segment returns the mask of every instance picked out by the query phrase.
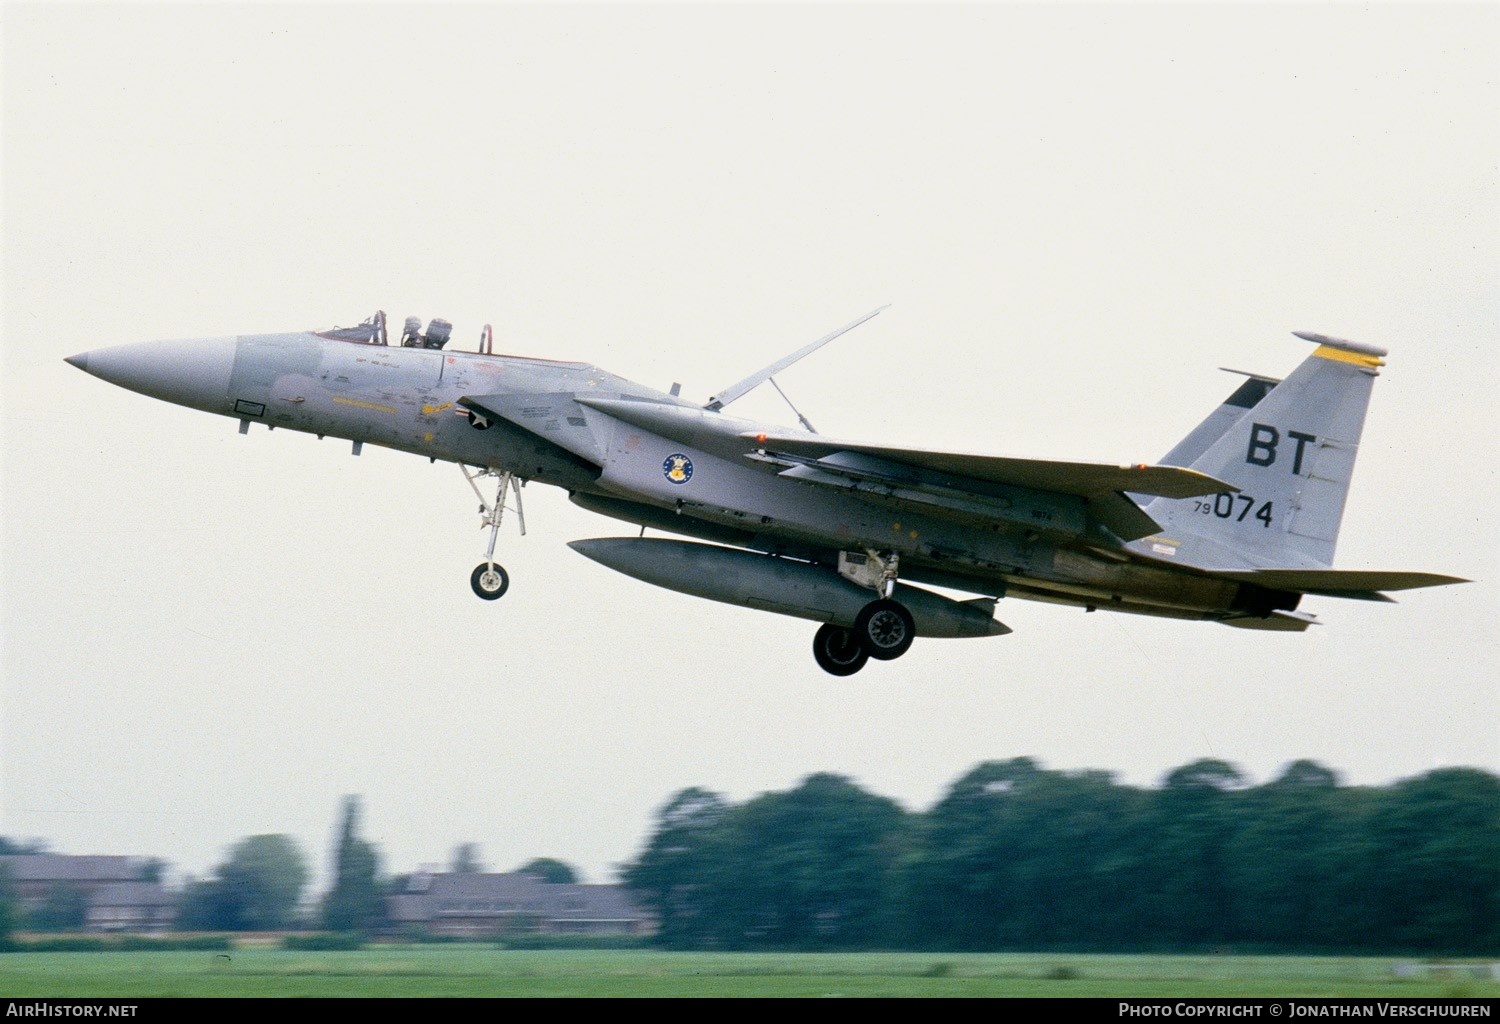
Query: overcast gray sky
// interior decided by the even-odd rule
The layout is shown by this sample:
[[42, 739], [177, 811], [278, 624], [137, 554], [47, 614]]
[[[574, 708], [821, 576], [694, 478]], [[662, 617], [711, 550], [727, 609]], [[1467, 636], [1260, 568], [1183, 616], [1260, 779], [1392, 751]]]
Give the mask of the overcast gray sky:
[[[1226, 758], [1263, 782], [1293, 758], [1317, 758], [1351, 783], [1380, 784], [1451, 764], [1500, 770], [1495, 350], [1500, 333], [1500, 6], [1484, 5], [874, 5], [27, 5], [4, 5], [3, 835], [46, 838], [60, 852], [156, 855], [203, 874], [243, 835], [291, 832], [323, 872], [342, 794], [359, 794], [388, 871], [444, 862], [455, 843], [476, 842], [493, 870], [552, 855], [602, 882], [637, 852], [660, 805], [696, 784], [740, 801], [826, 770], [921, 810], [978, 762], [1030, 754], [1052, 768], [1102, 768], [1141, 786], [1198, 757]], [[699, 398], [885, 302], [892, 308], [778, 378], [823, 433], [923, 447], [1124, 463], [1156, 460], [1233, 387], [1221, 366], [1285, 375], [1311, 350], [1292, 330], [1320, 331], [1392, 349], [1373, 398], [1336, 566], [1456, 573], [1478, 583], [1409, 593], [1394, 605], [1307, 599], [1326, 624], [1297, 636], [1001, 601], [1005, 638], [919, 641], [908, 656], [838, 680], [814, 666], [810, 623], [688, 598], [613, 574], [564, 547], [569, 539], [631, 533], [538, 484], [526, 489], [527, 537], [508, 524], [500, 549], [513, 583], [503, 602], [479, 602], [466, 579], [485, 549], [472, 494], [455, 466], [256, 428], [132, 395], [63, 364], [64, 355], [130, 341], [350, 325], [374, 311], [450, 319], [463, 349], [491, 322], [501, 350], [588, 361]], [[775, 394], [754, 393], [733, 411], [794, 422]]]

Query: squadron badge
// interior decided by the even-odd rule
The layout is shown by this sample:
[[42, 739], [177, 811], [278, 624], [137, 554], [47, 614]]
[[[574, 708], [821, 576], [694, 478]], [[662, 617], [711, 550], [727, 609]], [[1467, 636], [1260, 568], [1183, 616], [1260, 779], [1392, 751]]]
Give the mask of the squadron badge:
[[693, 472], [693, 463], [687, 455], [680, 453], [674, 453], [665, 459], [662, 467], [664, 475], [668, 481], [674, 484], [685, 484], [691, 479]]

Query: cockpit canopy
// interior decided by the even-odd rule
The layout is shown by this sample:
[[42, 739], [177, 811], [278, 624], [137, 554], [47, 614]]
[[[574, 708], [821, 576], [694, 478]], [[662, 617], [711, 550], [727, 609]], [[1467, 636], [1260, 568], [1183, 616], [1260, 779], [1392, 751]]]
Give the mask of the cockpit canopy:
[[[420, 317], [410, 316], [405, 319], [399, 343], [400, 347], [410, 347], [440, 350], [448, 343], [452, 335], [453, 325], [445, 319], [435, 318], [429, 322], [425, 331], [421, 329]], [[389, 345], [384, 311], [379, 311], [354, 327], [337, 327], [318, 332], [321, 337], [364, 344]], [[492, 345], [492, 329], [487, 323], [483, 330], [478, 351], [489, 355]]]
[[318, 336], [334, 340], [339, 340], [367, 344], [388, 345], [385, 323], [385, 315], [383, 311], [377, 311], [374, 315], [354, 327], [336, 327], [317, 332]]

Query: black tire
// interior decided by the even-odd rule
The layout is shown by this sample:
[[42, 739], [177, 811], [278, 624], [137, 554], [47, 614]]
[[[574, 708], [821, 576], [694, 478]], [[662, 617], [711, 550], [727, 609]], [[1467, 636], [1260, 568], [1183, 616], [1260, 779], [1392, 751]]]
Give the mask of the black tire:
[[849, 629], [826, 623], [819, 628], [814, 638], [813, 648], [815, 659], [820, 667], [834, 676], [849, 676], [863, 668], [869, 658], [869, 654]]
[[853, 632], [861, 645], [871, 657], [880, 660], [892, 660], [899, 657], [909, 649], [915, 637], [915, 624], [911, 614], [901, 603], [888, 599], [878, 599], [865, 606], [857, 616]]
[[500, 564], [480, 563], [471, 574], [471, 586], [475, 594], [484, 600], [497, 600], [505, 594], [509, 585], [508, 575]]

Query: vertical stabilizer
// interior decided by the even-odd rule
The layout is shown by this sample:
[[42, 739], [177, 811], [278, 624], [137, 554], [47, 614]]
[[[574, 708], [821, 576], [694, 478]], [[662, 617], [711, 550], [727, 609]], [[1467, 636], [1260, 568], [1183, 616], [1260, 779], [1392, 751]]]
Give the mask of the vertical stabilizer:
[[1159, 461], [1161, 465], [1188, 467], [1250, 410], [1262, 401], [1280, 381], [1276, 379], [1229, 369], [1227, 372], [1242, 374], [1247, 378], [1193, 430]]
[[1387, 351], [1372, 346], [1300, 332], [1296, 335], [1319, 346], [1295, 371], [1235, 416], [1233, 396], [1170, 453], [1165, 461], [1192, 454], [1192, 448], [1209, 439], [1212, 429], [1225, 429], [1186, 465], [1236, 486], [1239, 492], [1184, 499], [1155, 498], [1144, 509], [1163, 527], [1158, 535], [1135, 543], [1145, 552], [1204, 567], [1330, 567], [1373, 384]]

